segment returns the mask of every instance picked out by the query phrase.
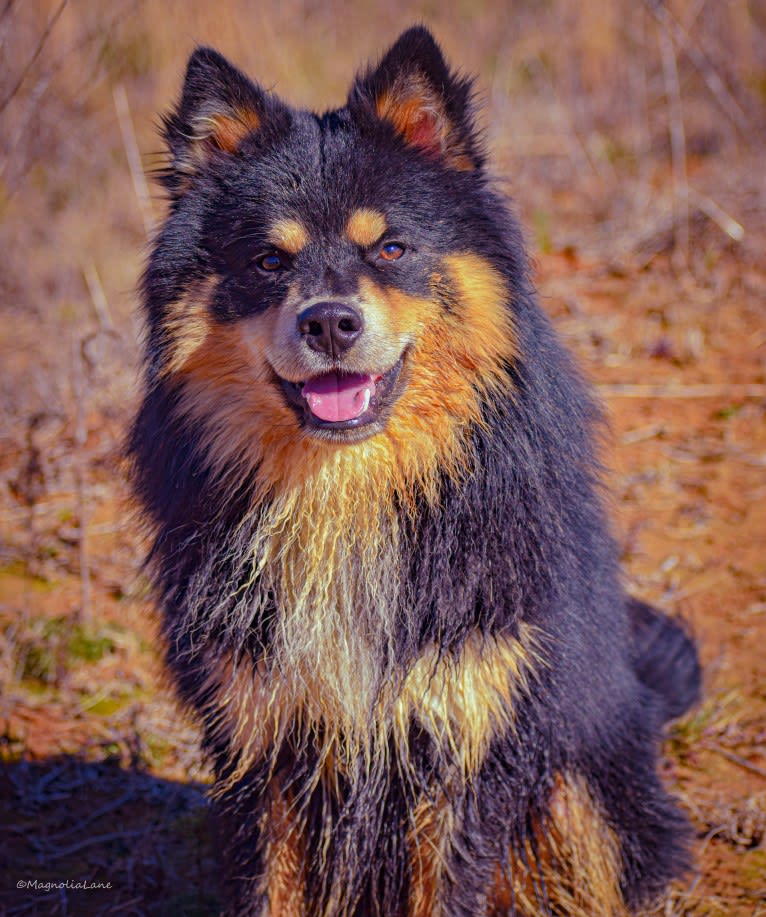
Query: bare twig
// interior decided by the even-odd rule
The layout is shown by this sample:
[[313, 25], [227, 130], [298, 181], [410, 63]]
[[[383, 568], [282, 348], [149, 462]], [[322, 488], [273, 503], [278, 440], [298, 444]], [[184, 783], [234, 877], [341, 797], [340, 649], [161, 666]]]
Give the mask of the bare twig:
[[76, 835], [89, 825], [100, 818], [118, 809], [135, 798], [136, 794], [135, 789], [130, 789], [125, 793], [96, 810], [58, 834], [46, 839], [46, 846], [49, 846], [72, 835]]
[[674, 192], [674, 222], [679, 244], [673, 248], [673, 257], [679, 261], [679, 267], [685, 267], [688, 261], [689, 245], [689, 192], [686, 168], [686, 146], [677, 63], [672, 41], [669, 34], [663, 27], [659, 29], [659, 40], [668, 110]]
[[0, 114], [3, 113], [22, 85], [28, 74], [34, 65], [43, 49], [55, 25], [67, 4], [68, 0], [61, 0], [61, 2], [49, 20], [33, 53], [32, 56], [23, 69], [16, 82], [6, 97], [0, 104]]
[[570, 159], [577, 172], [582, 172], [584, 167], [589, 168], [595, 176], [603, 178], [598, 163], [590, 154], [584, 141], [580, 136], [573, 118], [567, 106], [563, 101], [559, 92], [554, 82], [539, 59], [535, 58], [529, 62], [530, 69], [546, 83], [565, 127], [564, 136]]
[[91, 846], [105, 844], [117, 840], [126, 840], [143, 835], [146, 829], [138, 829], [136, 830], [120, 831], [88, 837], [65, 848], [59, 849], [47, 854], [48, 860], [55, 860], [64, 858], [83, 849]]
[[689, 187], [688, 193], [694, 205], [711, 220], [717, 224], [725, 234], [735, 241], [739, 242], [744, 238], [745, 230], [743, 226], [727, 213], [714, 201]]
[[121, 132], [135, 193], [137, 198], [147, 238], [151, 238], [154, 227], [154, 218], [148, 186], [141, 162], [141, 158], [132, 121], [127, 94], [123, 85], [119, 84], [113, 88], [113, 96]]
[[5, 156], [0, 165], [0, 176], [2, 176], [12, 161], [12, 157], [20, 143], [28, 126], [39, 109], [40, 101], [50, 85], [50, 74], [46, 73], [37, 83], [25, 99], [25, 111], [16, 118], [13, 130], [5, 147]]
[[16, 0], [5, 0], [2, 10], [0, 12], [0, 24], [2, 27], [0, 30], [0, 51], [4, 45], [6, 37], [10, 29], [11, 21], [11, 13], [15, 4]]
[[629, 431], [621, 437], [621, 441], [626, 444], [631, 444], [640, 442], [660, 436], [664, 433], [665, 427], [661, 424], [653, 424], [643, 427], [634, 429]]
[[645, 0], [647, 7], [666, 33], [671, 34], [676, 43], [686, 54], [693, 65], [699, 72], [722, 110], [746, 138], [749, 131], [748, 118], [734, 97], [726, 87], [715, 69], [700, 48], [694, 44], [686, 29], [676, 20], [664, 4], [655, 0]]
[[75, 406], [75, 430], [74, 434], [78, 529], [81, 594], [81, 606], [79, 616], [81, 622], [91, 621], [91, 595], [90, 572], [87, 531], [87, 492], [85, 446], [87, 438], [87, 420], [84, 359], [82, 352], [82, 342], [75, 338], [72, 349], [72, 388]]
[[107, 299], [103, 287], [102, 283], [94, 262], [90, 260], [83, 268], [83, 274], [100, 326], [102, 330], [114, 330], [114, 323], [112, 319]]
[[[0, 177], [8, 170], [11, 160], [34, 116], [40, 113], [40, 103], [52, 84], [53, 79], [72, 58], [81, 51], [105, 36], [112, 36], [116, 29], [137, 7], [142, 0], [135, 0], [128, 4], [106, 23], [92, 29], [63, 49], [56, 59], [45, 71], [34, 87], [26, 94], [24, 111], [15, 120], [15, 126], [9, 140], [5, 145], [5, 158], [0, 164]], [[27, 162], [15, 173], [7, 193], [9, 198], [13, 197], [18, 190], [27, 174], [38, 159], [38, 154], [27, 148]], [[76, 95], [84, 99], [87, 93], [92, 93], [98, 81], [95, 77], [96, 62], [93, 71], [87, 73]], [[4, 39], [0, 35], [0, 50]]]

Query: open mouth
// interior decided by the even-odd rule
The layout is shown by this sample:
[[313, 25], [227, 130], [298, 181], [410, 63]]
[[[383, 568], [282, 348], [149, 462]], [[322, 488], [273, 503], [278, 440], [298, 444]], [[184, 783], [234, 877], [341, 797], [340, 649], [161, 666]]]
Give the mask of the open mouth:
[[348, 373], [333, 371], [312, 377], [297, 384], [277, 376], [288, 403], [298, 415], [305, 427], [323, 438], [341, 441], [352, 441], [364, 438], [382, 429], [386, 419], [401, 390], [400, 382], [405, 354], [389, 369], [382, 373]]

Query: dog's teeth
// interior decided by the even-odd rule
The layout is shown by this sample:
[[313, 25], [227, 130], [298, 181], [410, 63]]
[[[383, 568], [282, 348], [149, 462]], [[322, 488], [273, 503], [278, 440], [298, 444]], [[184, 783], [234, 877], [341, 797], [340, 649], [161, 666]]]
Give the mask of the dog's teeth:
[[368, 386], [364, 390], [364, 402], [363, 406], [362, 413], [364, 413], [368, 410], [371, 398], [371, 390]]

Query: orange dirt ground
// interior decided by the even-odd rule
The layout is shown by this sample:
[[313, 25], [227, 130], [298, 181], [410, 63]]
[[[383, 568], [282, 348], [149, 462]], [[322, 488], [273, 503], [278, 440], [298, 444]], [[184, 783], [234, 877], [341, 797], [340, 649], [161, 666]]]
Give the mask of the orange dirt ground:
[[[119, 449], [135, 400], [138, 333], [133, 313], [147, 221], [163, 206], [135, 195], [126, 153], [137, 143], [146, 164], [157, 146], [150, 119], [171, 99], [193, 37], [216, 43], [267, 82], [275, 74], [286, 97], [316, 106], [339, 100], [353, 67], [414, 18], [427, 18], [456, 61], [464, 50], [468, 13], [377, 11], [368, 23], [363, 6], [341, 22], [333, 9], [290, 1], [265, 28], [264, 59], [251, 55], [237, 29], [189, 4], [192, 33], [177, 43], [170, 21], [183, 7], [131, 4], [108, 20], [98, 4], [66, 9], [7, 111], [0, 143], [0, 526], [0, 915], [214, 915], [223, 896], [203, 789], [210, 778], [199, 756], [197, 730], [179, 714], [161, 674], [154, 614], [139, 567], [141, 546], [127, 501]], [[766, 24], [753, 13], [704, 24], [709, 2], [670, 4], [693, 42], [705, 43], [710, 72], [723, 76], [750, 119], [745, 137], [675, 42], [687, 130], [683, 180], [690, 185], [688, 221], [679, 207], [679, 160], [671, 156], [657, 21], [646, 11], [615, 2], [640, 37], [647, 77], [646, 138], [636, 140], [619, 118], [609, 147], [604, 119], [618, 108], [583, 60], [556, 57], [559, 4], [522, 5], [506, 58], [493, 43], [505, 6], [489, 2], [478, 5], [475, 38], [464, 62], [488, 89], [487, 135], [497, 173], [506, 177], [529, 238], [542, 302], [599, 391], [609, 417], [603, 457], [629, 589], [690, 622], [706, 669], [703, 703], [669, 730], [663, 758], [664, 777], [689, 811], [697, 832], [697, 866], [653, 912], [664, 917], [766, 917], [766, 151]], [[0, 80], [0, 107], [58, 6], [42, 2], [0, 12], [0, 48], [11, 33], [9, 75]], [[753, 83], [743, 55], [727, 70], [715, 48], [742, 41], [741, 22], [754, 29]], [[592, 0], [574, 18], [575, 42], [591, 41], [602, 4]], [[274, 48], [294, 21], [307, 31], [278, 55]], [[319, 59], [311, 49], [333, 35], [338, 61]], [[621, 61], [619, 29], [603, 59]], [[111, 883], [107, 888], [52, 887], [65, 882]], [[84, 40], [108, 34], [98, 55]], [[121, 92], [132, 106], [126, 122]]]

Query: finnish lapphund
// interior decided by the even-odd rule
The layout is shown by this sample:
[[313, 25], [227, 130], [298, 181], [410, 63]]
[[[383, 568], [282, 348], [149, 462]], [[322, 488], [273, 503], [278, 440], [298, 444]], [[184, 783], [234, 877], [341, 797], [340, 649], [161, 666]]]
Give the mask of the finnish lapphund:
[[224, 828], [229, 914], [281, 917], [476, 917], [480, 915], [615, 917], [648, 907], [689, 864], [689, 824], [658, 778], [657, 757], [663, 725], [695, 702], [701, 681], [696, 650], [684, 627], [625, 593], [599, 487], [598, 407], [538, 305], [519, 228], [486, 168], [470, 80], [450, 70], [429, 31], [415, 26], [352, 84], [345, 106], [320, 115], [292, 108], [206, 47], [192, 53], [178, 106], [165, 118], [167, 217], [154, 243], [142, 285], [146, 333], [143, 399], [129, 439], [133, 486], [151, 538], [148, 566], [161, 607], [167, 664], [183, 701], [196, 713], [215, 772], [214, 801]]

